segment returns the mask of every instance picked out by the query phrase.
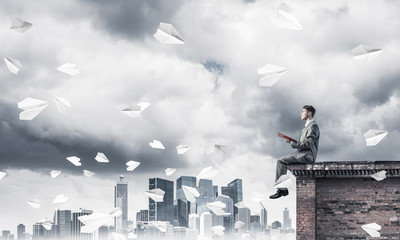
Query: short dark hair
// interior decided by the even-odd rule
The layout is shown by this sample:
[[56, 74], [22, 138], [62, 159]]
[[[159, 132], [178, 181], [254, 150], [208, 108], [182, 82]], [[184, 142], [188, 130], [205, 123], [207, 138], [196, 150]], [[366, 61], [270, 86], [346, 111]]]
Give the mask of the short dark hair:
[[316, 110], [312, 105], [305, 105], [304, 104], [303, 109], [305, 109], [310, 112], [312, 113], [312, 117], [314, 117]]

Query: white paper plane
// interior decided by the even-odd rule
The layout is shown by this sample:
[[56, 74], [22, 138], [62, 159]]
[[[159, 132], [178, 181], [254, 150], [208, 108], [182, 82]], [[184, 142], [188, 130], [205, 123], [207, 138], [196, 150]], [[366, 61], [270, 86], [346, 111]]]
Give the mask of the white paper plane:
[[22, 68], [23, 67], [20, 61], [16, 59], [4, 57], [4, 60], [9, 71], [14, 74], [17, 75], [18, 73]]
[[219, 225], [216, 226], [212, 227], [211, 228], [211, 229], [214, 233], [215, 234], [219, 236], [223, 236], [224, 234], [225, 228], [223, 226]]
[[95, 174], [94, 173], [88, 170], [83, 170], [84, 176], [87, 177], [91, 177]]
[[49, 219], [45, 218], [40, 220], [37, 222], [41, 223], [41, 224], [45, 229], [50, 231], [52, 229], [52, 225], [53, 225], [51, 221]]
[[245, 208], [246, 207], [244, 203], [244, 201], [240, 201], [242, 202], [235, 203], [234, 206], [238, 208]]
[[289, 175], [287, 174], [283, 175], [280, 176], [280, 177], [275, 183], [273, 187], [273, 188], [277, 189], [282, 188], [289, 188], [291, 186], [292, 182], [292, 181]]
[[142, 102], [140, 103], [127, 108], [121, 110], [121, 112], [133, 118], [137, 118], [140, 117], [142, 112], [151, 105], [150, 103], [146, 102]]
[[380, 171], [371, 175], [371, 177], [378, 181], [380, 181], [386, 178], [386, 175], [387, 171], [383, 170], [381, 171]]
[[165, 170], [166, 176], [170, 176], [174, 174], [176, 170], [175, 168], [168, 168], [166, 169]]
[[76, 166], [81, 166], [80, 158], [79, 158], [75, 156], [70, 156], [72, 157], [67, 157], [66, 159]]
[[61, 97], [55, 96], [54, 99], [57, 109], [60, 112], [66, 114], [71, 107], [71, 106], [70, 102], [66, 99]]
[[383, 51], [382, 49], [377, 48], [365, 45], [358, 45], [358, 46], [352, 49], [351, 52], [353, 54], [353, 58], [356, 63], [362, 63], [367, 64], [371, 62], [377, 58]]
[[15, 18], [11, 20], [11, 24], [10, 29], [14, 30], [18, 32], [22, 33], [28, 30], [32, 27], [32, 23], [28, 22], [18, 18]]
[[61, 195], [57, 195], [55, 199], [53, 200], [53, 204], [62, 203], [66, 202], [68, 199], [68, 197], [63, 194], [59, 194]]
[[256, 202], [260, 202], [264, 200], [265, 198], [263, 195], [257, 192], [253, 192], [251, 198], [252, 200]]
[[368, 233], [371, 237], [380, 237], [380, 233], [377, 231], [381, 230], [381, 226], [375, 223], [371, 223], [371, 224], [362, 225], [362, 229]]
[[129, 167], [127, 167], [127, 171], [132, 171], [140, 165], [140, 162], [135, 161], [131, 160], [132, 161], [129, 161], [125, 164]]
[[34, 199], [36, 200], [27, 201], [28, 204], [32, 207], [36, 209], [40, 208], [40, 200]]
[[165, 149], [165, 148], [161, 142], [157, 140], [153, 140], [153, 141], [148, 144], [153, 148], [158, 149]]
[[214, 201], [216, 202], [207, 203], [206, 206], [215, 214], [219, 216], [224, 215], [230, 214], [228, 213], [227, 213], [223, 210], [226, 206], [226, 204], [220, 201]]
[[257, 74], [258, 74], [262, 76], [262, 77], [259, 81], [259, 85], [263, 87], [271, 87], [284, 75], [289, 71], [285, 68], [280, 66], [269, 64], [267, 64], [263, 66], [259, 68], [258, 67]]
[[122, 212], [120, 208], [119, 207], [115, 207], [117, 208], [112, 209], [110, 213], [108, 214], [113, 217], [117, 217], [123, 214], [122, 213]]
[[280, 28], [295, 30], [297, 30], [299, 31], [303, 29], [302, 25], [299, 22], [296, 17], [292, 14], [282, 10], [278, 10], [278, 12], [276, 16], [272, 15], [271, 22], [275, 27]]
[[153, 35], [160, 43], [167, 44], [184, 44], [184, 42], [183, 38], [179, 33], [174, 27], [172, 24], [171, 24], [160, 22], [159, 29], [158, 27], [157, 32]]
[[73, 76], [78, 74], [80, 73], [79, 69], [78, 69], [76, 64], [70, 63], [66, 63], [62, 65], [57, 68], [57, 70], [62, 72]]
[[96, 161], [102, 163], [109, 163], [109, 159], [106, 157], [104, 153], [98, 152], [95, 158]]
[[146, 195], [156, 202], [163, 202], [163, 200], [165, 192], [161, 189], [157, 188], [158, 189], [154, 189], [146, 191], [145, 192]]
[[111, 239], [116, 240], [127, 240], [125, 236], [121, 234], [115, 232], [111, 232]]
[[19, 119], [22, 120], [31, 120], [33, 119], [42, 111], [48, 106], [48, 103], [44, 101], [36, 99], [30, 98], [25, 98], [25, 99], [18, 103], [18, 108], [24, 111], [19, 114]]
[[84, 224], [86, 225], [82, 226], [81, 227], [81, 233], [92, 233], [95, 231], [100, 227], [114, 219], [115, 218], [111, 215], [102, 213], [94, 212], [93, 214], [80, 216], [77, 218]]
[[177, 154], [183, 154], [190, 150], [191, 147], [186, 145], [179, 145], [175, 148], [177, 149]]
[[244, 226], [246, 224], [244, 222], [240, 221], [239, 221], [235, 223], [235, 228], [240, 228]]
[[366, 146], [374, 146], [378, 144], [384, 138], [385, 138], [388, 133], [387, 131], [379, 130], [373, 130], [371, 129], [369, 130], [363, 134], [364, 137], [366, 141]]
[[211, 166], [210, 166], [208, 167], [207, 167], [201, 170], [200, 172], [197, 176], [197, 181], [199, 181], [201, 179], [210, 179], [214, 177], [218, 172], [218, 171]]
[[50, 172], [51, 178], [57, 178], [61, 173], [61, 171], [57, 170], [53, 170]]
[[191, 187], [183, 185], [182, 188], [186, 198], [188, 201], [194, 204], [196, 201], [195, 197], [199, 197], [200, 195], [200, 194], [196, 188]]
[[4, 178], [7, 174], [8, 173], [2, 172], [0, 170], [0, 180]]

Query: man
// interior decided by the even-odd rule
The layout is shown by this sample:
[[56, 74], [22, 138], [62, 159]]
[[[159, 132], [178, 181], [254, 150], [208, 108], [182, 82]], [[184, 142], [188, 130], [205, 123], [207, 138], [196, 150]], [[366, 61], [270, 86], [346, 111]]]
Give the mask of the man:
[[[313, 118], [316, 111], [314, 107], [310, 105], [305, 105], [301, 112], [301, 119], [306, 122], [304, 127], [301, 133], [299, 141], [292, 141], [285, 137], [286, 142], [291, 144], [292, 148], [296, 148], [298, 150], [291, 154], [282, 157], [277, 161], [276, 172], [276, 181], [283, 175], [287, 173], [287, 164], [305, 163], [314, 163], [317, 157], [319, 138], [320, 134], [318, 126]], [[289, 194], [288, 189], [286, 188], [282, 188], [277, 190], [275, 194], [270, 196], [271, 199], [276, 199]]]

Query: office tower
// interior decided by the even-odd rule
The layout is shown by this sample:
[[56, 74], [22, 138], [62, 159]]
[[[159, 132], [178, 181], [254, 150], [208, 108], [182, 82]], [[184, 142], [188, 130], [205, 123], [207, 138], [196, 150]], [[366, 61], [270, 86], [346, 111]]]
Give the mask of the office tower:
[[136, 217], [136, 222], [147, 222], [149, 218], [149, 211], [147, 210], [139, 210], [141, 211], [137, 212]]
[[25, 232], [25, 225], [21, 224], [20, 223], [17, 227], [17, 239], [19, 240], [23, 240], [23, 235]]
[[10, 234], [10, 231], [8, 230], [3, 230], [2, 233], [2, 239], [7, 239], [9, 234]]
[[40, 223], [36, 223], [33, 225], [33, 229], [32, 240], [42, 240], [47, 239], [52, 240], [55, 238], [57, 238], [56, 233], [56, 226], [53, 225], [51, 230], [46, 230], [42, 224], [42, 222], [38, 222]]
[[[228, 196], [232, 199], [234, 204], [239, 202], [243, 201], [242, 186], [242, 180], [240, 179], [236, 179], [230, 183], [225, 187], [221, 187], [221, 194], [224, 195]], [[238, 208], [236, 207], [234, 207], [234, 214], [235, 216], [238, 212]]]
[[261, 225], [264, 231], [265, 230], [268, 228], [267, 219], [267, 212], [265, 208], [263, 207], [261, 210]]
[[219, 195], [215, 200], [215, 201], [219, 201], [225, 204], [227, 206], [223, 209], [227, 215], [225, 216], [218, 216], [214, 214], [213, 215], [213, 226], [221, 225], [225, 228], [225, 232], [224, 230], [225, 235], [228, 235], [234, 233], [234, 217], [233, 212], [234, 214], [234, 208], [233, 201], [230, 197], [223, 195]]
[[78, 217], [92, 214], [93, 212], [92, 210], [80, 209], [76, 211], [73, 211], [72, 214], [72, 229], [71, 227], [72, 235], [72, 239], [77, 240], [90, 240], [93, 238], [92, 234], [88, 233], [81, 233], [81, 226], [83, 226], [83, 224], [78, 218]]
[[218, 186], [217, 185], [213, 185], [213, 189], [214, 199], [218, 196]]
[[204, 212], [206, 213], [202, 213], [200, 217], [200, 235], [204, 237], [209, 238], [211, 239], [212, 235], [212, 229], [211, 231], [212, 223], [212, 214], [208, 212]]
[[72, 225], [71, 216], [71, 210], [59, 210], [59, 209], [55, 211], [54, 216], [54, 221], [53, 221], [55, 226], [56, 234], [60, 240], [61, 239], [70, 240], [71, 238], [72, 231], [71, 230]]
[[274, 221], [271, 226], [272, 229], [277, 229], [282, 227], [281, 223], [278, 221]]
[[116, 183], [116, 185], [114, 188], [114, 207], [119, 207], [122, 212], [123, 213], [119, 216], [114, 218], [114, 220], [115, 232], [119, 233], [123, 233], [123, 230], [126, 225], [126, 222], [128, 218], [128, 183], [124, 181], [124, 177], [122, 174], [120, 177], [120, 181]]
[[98, 231], [98, 240], [107, 240], [109, 239], [108, 236], [109, 229], [108, 226], [101, 226]]
[[206, 179], [200, 179], [199, 182], [199, 188], [201, 191], [203, 196], [205, 196], [207, 198], [208, 202], [213, 202], [215, 198], [215, 194], [214, 196], [213, 189], [212, 180]]
[[250, 209], [246, 207], [240, 207], [242, 208], [238, 208], [238, 212], [236, 216], [236, 221], [240, 221], [244, 223], [245, 225], [239, 229], [239, 233], [243, 233], [249, 230], [250, 220]]
[[250, 223], [256, 222], [260, 222], [260, 215], [256, 214], [252, 215], [250, 215]]
[[283, 229], [289, 228], [289, 210], [285, 207], [284, 211], [283, 212]]
[[191, 211], [192, 207], [192, 203], [188, 201], [187, 200], [182, 188], [182, 186], [187, 186], [191, 187], [196, 188], [196, 177], [188, 176], [181, 176], [181, 177], [177, 179], [176, 191], [177, 207], [177, 218], [179, 226], [186, 227], [188, 227], [188, 220], [189, 214], [195, 212], [195, 210]]
[[149, 190], [155, 189], [159, 188], [165, 192], [163, 202], [155, 202], [153, 199], [149, 198], [149, 221], [167, 221], [173, 224], [174, 220], [174, 193], [173, 182], [171, 181], [159, 178], [149, 178]]
[[191, 229], [195, 229], [199, 231], [200, 229], [200, 219], [198, 214], [191, 213], [189, 216], [189, 222], [188, 227]]

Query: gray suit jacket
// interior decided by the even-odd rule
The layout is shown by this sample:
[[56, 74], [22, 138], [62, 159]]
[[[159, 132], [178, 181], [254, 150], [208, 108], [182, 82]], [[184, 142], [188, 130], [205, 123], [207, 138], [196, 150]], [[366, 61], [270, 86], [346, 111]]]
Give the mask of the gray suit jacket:
[[302, 162], [315, 162], [316, 160], [318, 150], [319, 138], [320, 134], [318, 125], [313, 121], [306, 127], [305, 127], [301, 133], [300, 138], [298, 142], [291, 142], [292, 147], [297, 149], [296, 156], [297, 154], [296, 158]]

